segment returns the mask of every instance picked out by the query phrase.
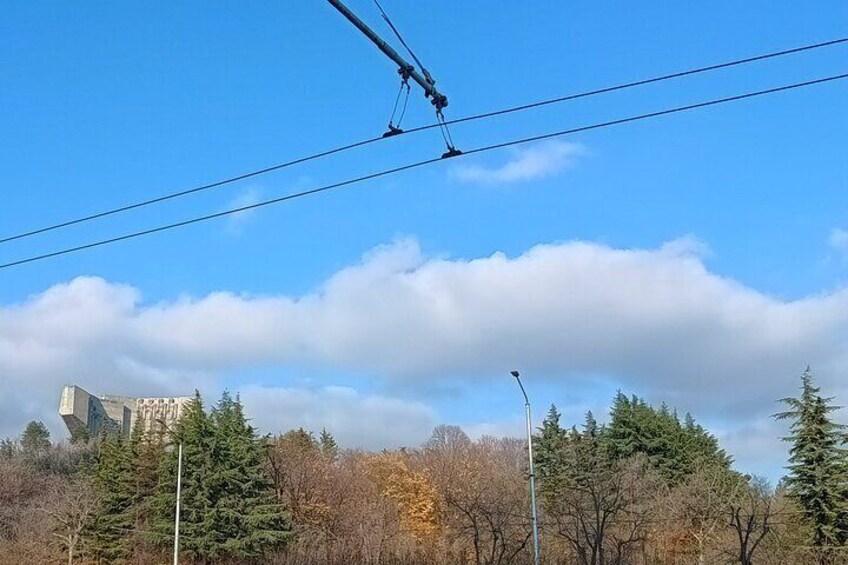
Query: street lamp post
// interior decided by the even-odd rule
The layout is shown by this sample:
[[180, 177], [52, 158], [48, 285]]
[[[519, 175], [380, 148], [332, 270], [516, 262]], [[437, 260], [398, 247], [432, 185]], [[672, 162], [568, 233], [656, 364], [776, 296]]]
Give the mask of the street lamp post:
[[529, 468], [529, 474], [533, 536], [534, 548], [534, 564], [539, 565], [540, 554], [539, 545], [538, 520], [536, 502], [535, 476], [532, 443], [532, 433], [531, 410], [530, 402], [522, 383], [520, 379], [520, 373], [516, 370], [512, 370], [511, 374], [517, 381], [525, 400], [526, 425], [527, 433]]
[[173, 564], [178, 565], [179, 539], [180, 511], [181, 489], [182, 459], [182, 445], [181, 441], [178, 445], [178, 467], [176, 493], [175, 529]]
[[[178, 565], [179, 555], [179, 536], [180, 514], [181, 488], [182, 462], [182, 441], [178, 442], [178, 468], [177, 473], [176, 496], [175, 525], [174, 554], [173, 552], [173, 565]], [[177, 437], [174, 431], [160, 418], [155, 421], [160, 424], [174, 436]]]

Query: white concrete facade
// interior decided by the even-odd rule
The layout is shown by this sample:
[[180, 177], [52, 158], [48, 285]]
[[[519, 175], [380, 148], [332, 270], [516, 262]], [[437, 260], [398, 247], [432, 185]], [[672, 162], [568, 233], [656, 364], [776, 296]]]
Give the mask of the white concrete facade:
[[94, 396], [77, 385], [66, 385], [62, 390], [59, 406], [59, 414], [63, 419], [72, 436], [85, 433], [90, 437], [96, 437], [104, 430], [115, 430], [128, 437], [138, 419], [145, 433], [159, 432], [163, 430], [162, 422], [171, 429], [182, 414], [191, 397], [146, 398], [138, 398], [109, 395]]

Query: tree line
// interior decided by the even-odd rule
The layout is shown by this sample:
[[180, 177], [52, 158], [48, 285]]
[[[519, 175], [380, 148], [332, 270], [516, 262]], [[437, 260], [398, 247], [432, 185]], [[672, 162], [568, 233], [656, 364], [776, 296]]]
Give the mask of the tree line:
[[[460, 427], [441, 425], [422, 446], [375, 452], [340, 448], [331, 434], [300, 429], [263, 437], [250, 425], [239, 399], [226, 394], [208, 410], [198, 393], [173, 429], [145, 434], [137, 425], [128, 439], [117, 435], [53, 444], [43, 423], [30, 422], [19, 438], [0, 441], [0, 563], [147, 564], [167, 562], [173, 545], [178, 447], [182, 445], [180, 563], [275, 564], [530, 564], [533, 560], [526, 445], [522, 439], [483, 437], [473, 441]], [[590, 412], [579, 426], [563, 426], [557, 406], [552, 406], [534, 436], [543, 563], [554, 565], [848, 564], [848, 458], [845, 428], [832, 419], [837, 406], [816, 387], [809, 369], [802, 375], [800, 395], [782, 399], [785, 410], [774, 417], [790, 422], [788, 475], [777, 484], [741, 473], [713, 435], [688, 414], [682, 417], [665, 405], [653, 406], [638, 397], [617, 393], [603, 425]]]

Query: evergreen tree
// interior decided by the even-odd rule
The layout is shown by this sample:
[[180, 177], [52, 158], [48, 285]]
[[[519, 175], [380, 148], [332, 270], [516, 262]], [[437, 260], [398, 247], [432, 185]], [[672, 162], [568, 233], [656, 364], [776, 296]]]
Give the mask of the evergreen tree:
[[533, 437], [534, 449], [534, 461], [543, 491], [547, 488], [545, 483], [554, 481], [563, 474], [564, 457], [568, 442], [568, 431], [562, 428], [560, 424], [561, 416], [556, 407], [552, 404], [547, 415], [539, 429], [539, 435]]
[[131, 556], [134, 520], [133, 515], [134, 473], [133, 462], [129, 446], [120, 434], [105, 434], [101, 440], [99, 455], [96, 462], [92, 479], [96, 495], [99, 501], [98, 507], [91, 525], [88, 551], [99, 560], [109, 563], [121, 563]]
[[27, 425], [20, 439], [20, 447], [27, 453], [35, 453], [47, 449], [51, 446], [50, 439], [50, 434], [45, 425], [40, 421], [30, 421]]
[[539, 477], [542, 496], [548, 504], [555, 504], [565, 488], [582, 483], [593, 474], [603, 472], [613, 461], [609, 456], [609, 450], [605, 440], [605, 429], [600, 427], [591, 412], [587, 412], [582, 431], [573, 428], [566, 430], [559, 425], [560, 415], [553, 404], [540, 429], [540, 435], [534, 437], [536, 471]]
[[799, 398], [785, 398], [781, 400], [789, 409], [774, 416], [780, 420], [790, 420], [790, 435], [783, 439], [791, 443], [789, 462], [786, 484], [789, 493], [799, 504], [812, 527], [812, 544], [824, 550], [832, 546], [843, 546], [848, 540], [848, 467], [846, 462], [845, 437], [845, 426], [834, 423], [829, 415], [840, 407], [832, 405], [832, 399], [820, 396], [820, 388], [814, 385], [812, 373], [808, 367], [802, 375], [801, 394]]
[[86, 428], [76, 428], [70, 431], [70, 443], [73, 445], [83, 445], [87, 444], [92, 440], [91, 436], [89, 432]]
[[[141, 419], [137, 419], [133, 426], [130, 438], [129, 447], [134, 473], [134, 482], [132, 496], [132, 516], [137, 532], [144, 532], [148, 530], [152, 515], [151, 501], [157, 490], [158, 482], [158, 473], [165, 452], [163, 434], [145, 435]], [[146, 540], [140, 535], [135, 534], [133, 546], [137, 549], [144, 545]]]
[[320, 450], [323, 456], [329, 460], [334, 461], [338, 456], [339, 448], [333, 436], [326, 429], [322, 429], [319, 439]]
[[301, 427], [296, 430], [290, 430], [281, 436], [291, 443], [292, 447], [303, 450], [319, 449], [319, 444], [315, 439], [313, 433], [308, 431]]
[[212, 470], [213, 431], [211, 422], [204, 410], [200, 395], [197, 391], [194, 398], [188, 402], [171, 435], [171, 445], [160, 465], [157, 493], [150, 501], [154, 516], [151, 526], [154, 541], [165, 546], [173, 545], [178, 463], [178, 446], [182, 444], [180, 551], [190, 557], [215, 557], [218, 548], [211, 518], [212, 494], [209, 489], [208, 478]]
[[238, 399], [234, 401], [226, 391], [210, 416], [214, 426], [214, 444], [215, 468], [211, 476], [212, 486], [216, 496], [214, 511], [214, 527], [220, 538], [222, 554], [239, 557], [256, 558], [286, 542], [290, 536], [290, 526], [281, 506], [277, 503], [273, 485], [266, 474], [265, 465], [268, 458], [266, 442], [258, 437], [254, 429], [248, 425], [241, 403]]
[[732, 461], [719, 446], [717, 440], [687, 414], [685, 425], [681, 424], [675, 411], [671, 411], [663, 402], [659, 409], [654, 409], [642, 399], [635, 396], [629, 398], [619, 391], [613, 401], [610, 422], [605, 429], [607, 444], [614, 459], [625, 460], [637, 454], [644, 454], [651, 464], [667, 481], [677, 484], [703, 465], [715, 465], [728, 470]]
[[[248, 424], [240, 402], [226, 393], [208, 416], [204, 410], [199, 394], [189, 403], [175, 430], [174, 440], [182, 443], [183, 457], [180, 539], [182, 551], [191, 557], [208, 560], [235, 558], [258, 558], [286, 541], [290, 535], [290, 527], [282, 508], [277, 504], [274, 491], [265, 471], [267, 456], [265, 443]], [[152, 502], [155, 515], [154, 529], [161, 544], [173, 538], [177, 452], [172, 449], [164, 458], [158, 491]]]
[[18, 450], [18, 445], [16, 441], [10, 438], [5, 438], [0, 441], [0, 459], [4, 459], [9, 460], [14, 457]]
[[599, 425], [591, 412], [587, 413], [582, 430], [565, 431], [559, 425], [559, 414], [553, 407], [544, 422], [537, 440], [542, 456], [539, 460], [541, 483], [541, 499], [547, 520], [555, 527], [555, 532], [566, 540], [574, 551], [575, 562], [584, 565], [607, 565], [615, 563], [629, 563], [629, 556], [644, 534], [645, 514], [639, 514], [647, 488], [638, 481], [645, 480], [648, 484], [654, 474], [643, 457], [637, 455], [626, 460], [613, 458], [606, 427]]
[[629, 398], [619, 390], [614, 398], [610, 413], [609, 448], [613, 457], [619, 459], [630, 457], [644, 448], [645, 440], [644, 436], [643, 425], [640, 421], [640, 400], [636, 397]]

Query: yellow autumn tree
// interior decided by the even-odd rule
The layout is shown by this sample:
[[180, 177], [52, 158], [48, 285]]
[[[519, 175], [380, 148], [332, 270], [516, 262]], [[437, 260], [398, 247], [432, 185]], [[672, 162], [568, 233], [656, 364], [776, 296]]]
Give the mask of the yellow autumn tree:
[[423, 541], [440, 532], [439, 508], [439, 499], [437, 490], [426, 476], [410, 469], [403, 455], [396, 452], [386, 452], [369, 457], [368, 464], [370, 478], [378, 485], [382, 495], [396, 504], [401, 529], [412, 536], [417, 541]]

